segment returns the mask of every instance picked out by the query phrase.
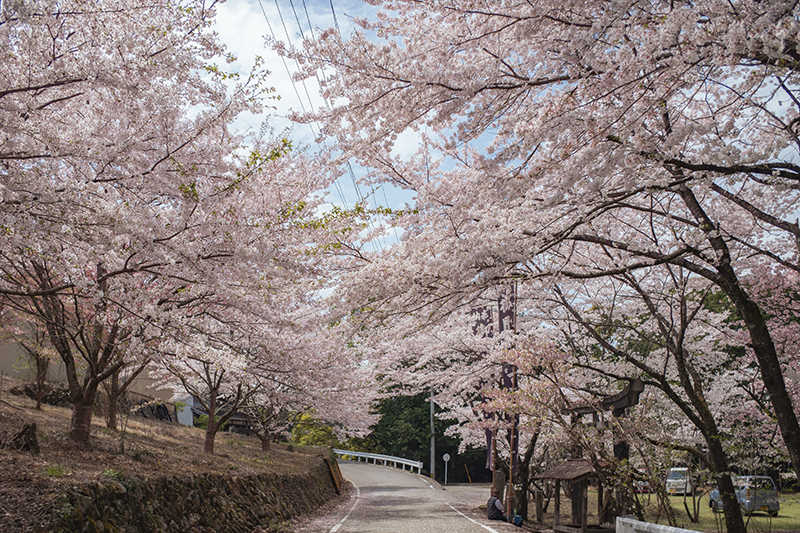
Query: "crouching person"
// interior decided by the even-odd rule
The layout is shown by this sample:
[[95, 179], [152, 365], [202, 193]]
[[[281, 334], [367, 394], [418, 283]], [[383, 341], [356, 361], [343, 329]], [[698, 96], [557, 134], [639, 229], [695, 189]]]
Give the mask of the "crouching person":
[[521, 526], [522, 522], [522, 518], [518, 516], [515, 516], [510, 519], [504, 514], [504, 507], [500, 497], [502, 495], [501, 491], [496, 490], [492, 494], [487, 503], [487, 518], [490, 520], [497, 520], [514, 523], [514, 525]]

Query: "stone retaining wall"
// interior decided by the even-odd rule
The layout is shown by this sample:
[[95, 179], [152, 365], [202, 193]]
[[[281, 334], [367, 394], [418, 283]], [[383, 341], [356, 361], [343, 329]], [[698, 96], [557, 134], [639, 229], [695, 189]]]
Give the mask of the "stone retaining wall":
[[293, 517], [312, 512], [335, 495], [335, 489], [330, 470], [321, 457], [317, 466], [305, 473], [277, 475], [265, 474], [240, 477], [208, 474], [165, 477], [145, 480], [134, 478], [111, 479], [74, 489], [62, 496], [53, 507], [53, 531], [67, 533], [80, 532], [159, 533], [250, 533], [259, 526], [267, 530]]

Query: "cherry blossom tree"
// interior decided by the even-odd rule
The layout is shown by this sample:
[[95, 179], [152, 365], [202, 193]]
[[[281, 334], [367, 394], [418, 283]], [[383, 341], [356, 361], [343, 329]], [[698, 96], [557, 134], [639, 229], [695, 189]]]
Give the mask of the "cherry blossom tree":
[[46, 332], [38, 322], [28, 320], [30, 316], [16, 313], [10, 310], [0, 310], [0, 316], [5, 326], [0, 332], [0, 340], [4, 342], [15, 343], [23, 350], [30, 365], [29, 369], [34, 371], [36, 390], [36, 409], [40, 411], [50, 365], [56, 358]]
[[[209, 415], [204, 452], [213, 454], [215, 434], [236, 412], [243, 411], [266, 451], [271, 435], [284, 429], [298, 416], [313, 412], [315, 418], [333, 426], [339, 436], [362, 434], [374, 419], [369, 413], [372, 391], [373, 369], [361, 359], [357, 352], [347, 349], [346, 340], [333, 324], [318, 293], [323, 281], [309, 274], [301, 278], [284, 266], [287, 275], [269, 278], [269, 290], [258, 292], [259, 275], [254, 279], [241, 276], [231, 279], [238, 286], [249, 280], [252, 284], [236, 301], [194, 302], [184, 308], [180, 319], [163, 330], [170, 339], [163, 343], [154, 359], [157, 367], [155, 374], [164, 385], [197, 399]], [[260, 294], [261, 301], [245, 302], [250, 293]]]
[[213, 454], [216, 435], [234, 414], [257, 392], [257, 388], [246, 388], [249, 358], [246, 351], [222, 344], [216, 339], [193, 339], [194, 342], [184, 342], [176, 346], [172, 361], [164, 365], [165, 370], [179, 381], [181, 388], [198, 400], [208, 415], [203, 453]]
[[261, 393], [253, 397], [250, 403], [242, 407], [241, 411], [247, 418], [249, 428], [260, 441], [263, 452], [270, 452], [271, 444], [274, 439], [291, 427], [296, 418], [304, 412], [305, 406], [301, 404], [296, 404], [283, 394], [283, 390], [279, 386], [268, 391], [262, 388]]
[[145, 356], [142, 360], [136, 361], [136, 363], [124, 366], [119, 369], [106, 380], [101, 383], [102, 390], [105, 394], [105, 410], [106, 428], [114, 430], [118, 429], [118, 411], [119, 403], [128, 389], [143, 372], [147, 369], [150, 364], [150, 359]]
[[[257, 343], [241, 343], [245, 326], [256, 323], [280, 323], [292, 300], [304, 301], [320, 287], [319, 264], [329, 243], [327, 221], [317, 218], [322, 200], [313, 193], [324, 189], [332, 176], [321, 162], [291, 152], [289, 140], [242, 136], [231, 131], [230, 124], [245, 112], [258, 112], [271, 91], [264, 84], [266, 74], [258, 64], [249, 76], [240, 77], [223, 70], [227, 57], [211, 28], [215, 2], [188, 0], [184, 2], [2, 2], [0, 33], [10, 47], [0, 69], [0, 293], [8, 306], [41, 320], [66, 369], [74, 405], [71, 441], [88, 444], [91, 409], [98, 386], [128, 364], [143, 364], [146, 358], [170, 353], [196, 357], [178, 363], [199, 364], [216, 385], [215, 369], [229, 356], [260, 357]], [[208, 346], [195, 343], [207, 338]]]
[[[36, 270], [25, 273], [21, 271], [16, 272], [15, 281], [26, 281], [34, 290], [41, 289], [41, 294], [27, 295], [23, 298], [9, 298], [9, 306], [21, 313], [27, 313], [42, 322], [49, 338], [49, 342], [64, 364], [73, 410], [70, 429], [70, 439], [77, 443], [84, 443], [88, 440], [95, 395], [101, 383], [124, 366], [126, 362], [120, 346], [134, 343], [130, 329], [125, 326], [123, 313], [116, 309], [110, 310], [104, 300], [79, 297], [63, 298], [51, 291], [53, 275], [47, 266], [33, 262], [31, 266]], [[106, 292], [108, 285], [104, 280], [97, 285], [100, 291]]]
[[[296, 413], [293, 422], [298, 422], [302, 416], [304, 423], [312, 423], [329, 428], [337, 439], [363, 436], [377, 419], [372, 410], [372, 403], [379, 393], [377, 374], [379, 369], [375, 361], [370, 360], [348, 337], [349, 329], [338, 323], [331, 323], [333, 317], [330, 313], [311, 312], [307, 309], [295, 316], [293, 321], [280, 331], [279, 337], [292, 339], [280, 352], [282, 367], [271, 365], [260, 367], [256, 374], [262, 393], [252, 402], [255, 408], [273, 406], [265, 411], [279, 412], [277, 405]], [[324, 300], [313, 304], [328, 303]]]
[[[670, 264], [702, 277], [722, 291], [739, 314], [794, 469], [800, 473], [800, 432], [791, 393], [795, 386], [781, 354], [755, 287], [758, 279], [797, 271], [797, 116], [798, 16], [795, 2], [636, 2], [520, 3], [465, 0], [445, 2], [396, 0], [379, 3], [386, 9], [375, 21], [362, 21], [364, 31], [346, 39], [331, 29], [299, 50], [285, 50], [304, 62], [307, 76], [324, 69], [323, 93], [334, 105], [299, 120], [322, 120], [323, 132], [336, 142], [336, 149], [371, 171], [366, 181], [387, 182], [416, 191], [417, 210], [400, 220], [406, 232], [402, 249], [371, 260], [359, 275], [368, 282], [350, 288], [352, 301], [369, 302], [375, 316], [425, 309], [426, 321], [436, 313], [452, 313], [480, 291], [510, 277], [528, 281], [544, 277], [585, 279], [645, 272], [653, 266]], [[408, 156], [400, 144], [411, 132], [423, 141], [419, 154]], [[744, 528], [735, 509], [725, 507], [730, 532]]]
[[[554, 290], [553, 303], [563, 307], [565, 316], [550, 321], [560, 324], [576, 366], [591, 373], [585, 390], [608, 390], [614, 381], [622, 383], [640, 375], [644, 384], [658, 389], [673, 406], [672, 422], [662, 424], [662, 430], [648, 437], [666, 447], [678, 447], [693, 455], [696, 462], [708, 462], [708, 468], [717, 478], [722, 491], [732, 487], [728, 473], [731, 469], [725, 445], [726, 436], [721, 426], [725, 417], [723, 406], [734, 396], [741, 399], [743, 391], [734, 386], [733, 368], [746, 363], [747, 357], [733, 357], [728, 343], [739, 336], [728, 331], [726, 314], [709, 312], [704, 303], [710, 284], [676, 267], [662, 266], [643, 272], [573, 284], [569, 293], [559, 285]], [[689, 512], [690, 517], [696, 520], [696, 512]], [[691, 434], [702, 435], [701, 441]]]

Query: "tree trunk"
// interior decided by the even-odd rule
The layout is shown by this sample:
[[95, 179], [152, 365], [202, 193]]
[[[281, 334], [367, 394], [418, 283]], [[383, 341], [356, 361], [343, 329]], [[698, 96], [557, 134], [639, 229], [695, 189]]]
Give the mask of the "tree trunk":
[[518, 475], [518, 482], [521, 487], [520, 493], [516, 495], [517, 509], [517, 514], [521, 516], [524, 520], [528, 521], [528, 496], [530, 481], [530, 466], [538, 438], [539, 432], [537, 427], [530, 439], [523, 458], [519, 462]]
[[213, 423], [210, 416], [209, 421], [207, 428], [205, 437], [204, 450], [205, 454], [213, 455], [214, 453], [215, 437], [218, 429], [218, 425]]
[[146, 369], [149, 364], [150, 360], [146, 359], [145, 361], [141, 362], [136, 370], [128, 374], [127, 378], [120, 383], [120, 374], [124, 368], [128, 368], [128, 365], [124, 365], [112, 374], [110, 380], [107, 380], [103, 385], [108, 397], [109, 403], [106, 414], [106, 418], [107, 428], [117, 430], [118, 421], [119, 401], [128, 388], [139, 375]]
[[36, 410], [42, 410], [42, 402], [49, 364], [49, 360], [46, 356], [36, 355], [37, 377], [37, 387]]
[[768, 326], [759, 306], [744, 289], [734, 270], [729, 249], [718, 229], [697, 200], [692, 190], [687, 185], [683, 184], [676, 187], [678, 193], [695, 219], [719, 258], [716, 268], [718, 274], [713, 276], [701, 271], [697, 272], [719, 285], [740, 313], [750, 336], [752, 349], [757, 360], [765, 387], [769, 395], [782, 437], [796, 474], [800, 477], [800, 426], [790, 397], [787, 391], [779, 358]]
[[[699, 427], [702, 433], [708, 449], [707, 455], [711, 472], [716, 476], [722, 499], [727, 533], [746, 533], [746, 530], [737, 498], [734, 492], [730, 474], [730, 465], [725, 451], [722, 445], [723, 436], [719, 432], [713, 415], [703, 397], [699, 394], [693, 394], [694, 390], [688, 389], [687, 393], [690, 397], [703, 423]], [[676, 361], [683, 362], [683, 357], [676, 356]]]
[[[727, 533], [747, 533], [739, 506], [738, 500], [735, 495], [730, 475], [730, 465], [725, 451], [722, 445], [723, 436], [719, 432], [713, 415], [703, 397], [691, 389], [685, 389], [693, 403], [703, 423], [699, 427], [702, 433], [708, 449], [708, 458], [711, 472], [716, 476], [722, 498]], [[676, 362], [684, 362], [683, 352], [676, 355]]]
[[216, 418], [216, 413], [217, 407], [216, 405], [218, 389], [209, 387], [209, 399], [207, 407], [208, 417], [206, 428], [206, 433], [205, 437], [204, 450], [205, 454], [213, 455], [214, 453], [215, 436], [220, 425]]
[[118, 423], [117, 418], [117, 406], [118, 396], [110, 396], [108, 410], [106, 418], [106, 428], [113, 430], [117, 430]]
[[29, 361], [36, 367], [36, 376], [35, 380], [36, 386], [36, 409], [41, 410], [42, 402], [44, 394], [44, 388], [47, 376], [50, 361], [47, 355], [43, 354], [43, 347], [48, 334], [37, 329], [32, 334], [32, 343], [22, 341], [18, 341], [18, 345], [27, 353]]
[[530, 473], [529, 466], [521, 463], [520, 462], [517, 480], [521, 487], [520, 491], [515, 495], [517, 514], [522, 517], [523, 520], [528, 521], [528, 489]]
[[83, 446], [88, 445], [90, 437], [94, 395], [91, 395], [91, 399], [87, 401], [84, 397], [79, 401], [73, 403], [70, 429], [69, 436], [69, 440], [76, 444]]
[[269, 452], [271, 448], [271, 440], [272, 436], [271, 436], [270, 432], [265, 430], [264, 432], [258, 435], [261, 442], [261, 448], [262, 452]]
[[117, 404], [120, 393], [119, 386], [119, 372], [115, 372], [112, 376], [108, 387], [105, 387], [108, 401], [106, 416], [106, 427], [113, 430], [117, 430]]
[[726, 531], [733, 533], [743, 532], [747, 531], [744, 523], [739, 504], [731, 478], [729, 474], [724, 474], [717, 477], [717, 485], [719, 489], [722, 500], [726, 527]]
[[[79, 377], [78, 365], [70, 344], [76, 342], [69, 329], [81, 321], [81, 314], [76, 307], [71, 315], [57, 294], [51, 293], [42, 297], [36, 304], [40, 308], [51, 343], [65, 365], [65, 370], [73, 408], [69, 438], [75, 444], [86, 446], [89, 442], [93, 404], [99, 385], [121, 367], [123, 363], [113, 357], [118, 339], [119, 323], [106, 328], [96, 315], [92, 320], [92, 324], [84, 323], [85, 333], [92, 341], [81, 343], [85, 350], [81, 353], [86, 363], [83, 367], [83, 380]], [[41, 291], [48, 291], [53, 288], [50, 274], [45, 263], [31, 262]], [[99, 316], [105, 309], [104, 301], [96, 306]], [[106, 291], [106, 281], [101, 281], [99, 287], [102, 291]], [[98, 277], [102, 277], [104, 269], [98, 264]]]
[[736, 284], [723, 288], [742, 315], [750, 336], [752, 348], [758, 362], [762, 379], [769, 395], [775, 416], [791, 461], [796, 474], [800, 477], [800, 426], [790, 397], [787, 391], [783, 375], [783, 371], [769, 330], [759, 306]]

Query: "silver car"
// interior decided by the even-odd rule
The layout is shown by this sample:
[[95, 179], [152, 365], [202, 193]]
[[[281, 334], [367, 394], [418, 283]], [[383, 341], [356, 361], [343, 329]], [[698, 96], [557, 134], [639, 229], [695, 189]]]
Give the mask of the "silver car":
[[691, 477], [687, 468], [683, 467], [679, 467], [675, 468], [671, 468], [668, 472], [665, 482], [666, 493], [670, 495], [687, 495], [693, 493], [693, 485]]
[[[758, 511], [764, 512], [771, 516], [777, 516], [780, 508], [779, 500], [776, 487], [771, 477], [765, 476], [741, 476], [733, 479], [735, 491], [740, 507], [744, 513], [748, 514]], [[716, 512], [722, 512], [722, 503], [718, 487], [709, 492], [709, 506]]]

